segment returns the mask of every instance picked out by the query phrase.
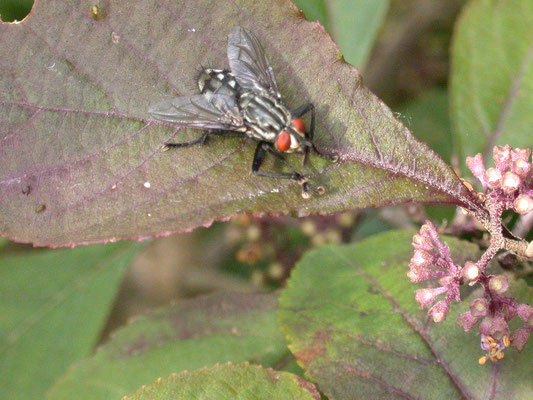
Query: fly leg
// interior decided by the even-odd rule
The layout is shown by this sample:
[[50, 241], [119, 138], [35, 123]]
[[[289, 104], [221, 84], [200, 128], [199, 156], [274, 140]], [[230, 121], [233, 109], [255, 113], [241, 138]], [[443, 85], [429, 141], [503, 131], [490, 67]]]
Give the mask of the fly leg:
[[235, 131], [215, 130], [211, 130], [209, 131], [205, 131], [199, 138], [195, 140], [190, 142], [180, 143], [166, 143], [163, 152], [171, 148], [188, 147], [196, 145], [203, 145], [207, 140], [210, 134], [218, 135], [228, 137], [234, 137], [238, 136], [242, 137], [244, 133]]
[[[326, 158], [334, 162], [338, 161], [338, 156], [335, 156], [322, 153], [317, 149], [313, 141], [315, 126], [315, 109], [313, 103], [307, 103], [290, 112], [293, 118], [299, 118], [309, 112], [311, 112], [311, 122], [310, 129], [305, 131], [305, 137], [309, 142], [311, 146], [315, 153], [321, 157]], [[308, 154], [308, 147], [306, 146], [303, 163], [305, 164], [307, 162]]]
[[275, 152], [272, 148], [270, 144], [263, 142], [259, 142], [256, 148], [252, 165], [252, 173], [258, 176], [282, 179], [289, 179], [296, 182], [302, 186], [302, 197], [308, 199], [310, 196], [309, 190], [310, 186], [305, 176], [293, 170], [291, 166], [287, 164], [292, 171], [291, 173], [260, 172], [259, 170], [265, 158], [267, 151], [274, 155], [285, 163], [287, 163], [283, 156]]
[[226, 137], [244, 137], [246, 136], [243, 132], [227, 130], [217, 129], [213, 129], [215, 130], [210, 130], [209, 133], [214, 135]]
[[165, 151], [171, 148], [188, 147], [196, 145], [203, 145], [206, 141], [208, 137], [208, 132], [204, 132], [199, 138], [193, 141], [181, 143], [165, 143], [163, 150], [164, 151]]
[[308, 182], [304, 172], [305, 162], [309, 150], [308, 146], [306, 149], [307, 151], [304, 155], [304, 159], [302, 167], [302, 174], [297, 173], [287, 161], [282, 154], [278, 153], [270, 144], [266, 149], [277, 158], [283, 162], [286, 166], [296, 174], [300, 175], [305, 182], [302, 183], [302, 197], [306, 198], [310, 198], [309, 189], [311, 189], [317, 194], [322, 196], [325, 192], [325, 187], [321, 186], [316, 187]]
[[[310, 129], [305, 131], [305, 136], [308, 144], [303, 146], [304, 153], [302, 161], [302, 173], [304, 173], [306, 164], [308, 160], [310, 148], [312, 148], [316, 154], [323, 158], [329, 159], [333, 162], [337, 162], [338, 158], [339, 157], [321, 153], [316, 147], [313, 141], [315, 126], [315, 109], [313, 103], [308, 103], [301, 106], [295, 110], [291, 112], [293, 118], [299, 118], [305, 114], [311, 111], [311, 120]], [[324, 186], [318, 186], [317, 191], [321, 196], [325, 191]]]

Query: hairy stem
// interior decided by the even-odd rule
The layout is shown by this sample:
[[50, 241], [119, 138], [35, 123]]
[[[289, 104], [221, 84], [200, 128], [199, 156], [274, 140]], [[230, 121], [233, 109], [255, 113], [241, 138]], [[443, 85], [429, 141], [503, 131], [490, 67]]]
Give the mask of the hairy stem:
[[480, 222], [491, 235], [491, 245], [487, 251], [495, 244], [497, 249], [493, 256], [500, 250], [506, 250], [522, 258], [533, 259], [533, 242], [529, 243], [525, 240], [514, 236], [501, 222], [501, 214], [504, 210], [498, 211], [499, 207], [493, 202], [490, 195], [486, 202], [486, 206], [489, 211], [488, 215], [478, 211], [473, 212], [474, 217]]

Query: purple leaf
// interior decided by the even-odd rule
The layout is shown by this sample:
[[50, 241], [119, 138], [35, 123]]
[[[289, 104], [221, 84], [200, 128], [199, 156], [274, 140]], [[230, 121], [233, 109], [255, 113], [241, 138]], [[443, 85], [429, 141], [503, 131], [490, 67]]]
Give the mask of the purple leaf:
[[[249, 0], [207, 1], [106, 2], [95, 20], [90, 10], [91, 2], [37, 1], [31, 14], [21, 23], [0, 25], [2, 48], [0, 63], [0, 234], [14, 240], [55, 247], [127, 239], [140, 239], [194, 229], [245, 211], [252, 214], [293, 214], [330, 213], [348, 209], [414, 201], [450, 203], [479, 210], [476, 200], [447, 164], [424, 144], [418, 142], [381, 101], [364, 87], [358, 71], [344, 62], [337, 48], [320, 24], [307, 21], [289, 1], [279, 0], [271, 4]], [[186, 141], [198, 137], [200, 132], [157, 123], [146, 112], [150, 105], [179, 95], [196, 93], [195, 71], [200, 65], [227, 66], [226, 52], [227, 34], [236, 24], [249, 28], [259, 37], [274, 68], [279, 85], [288, 105], [294, 108], [311, 100], [317, 108], [316, 144], [322, 151], [342, 157], [337, 164], [311, 156], [311, 182], [327, 187], [326, 195], [303, 201], [298, 184], [253, 176], [250, 170], [255, 143], [237, 138], [212, 138], [205, 146], [161, 152], [162, 145], [169, 140]], [[290, 160], [299, 168], [300, 156], [292, 155]], [[266, 162], [265, 170], [274, 168]]]

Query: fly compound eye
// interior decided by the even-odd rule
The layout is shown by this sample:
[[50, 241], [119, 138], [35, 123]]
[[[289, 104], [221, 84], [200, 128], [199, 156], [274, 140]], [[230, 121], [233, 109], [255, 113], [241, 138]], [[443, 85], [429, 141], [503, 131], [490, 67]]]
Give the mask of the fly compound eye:
[[292, 120], [291, 124], [293, 128], [297, 131], [301, 133], [305, 133], [306, 131], [305, 123], [303, 119], [299, 118], [295, 118], [297, 119]]
[[290, 134], [286, 131], [282, 131], [278, 136], [276, 140], [276, 146], [280, 151], [284, 152], [288, 150], [290, 148], [291, 144], [291, 138]]

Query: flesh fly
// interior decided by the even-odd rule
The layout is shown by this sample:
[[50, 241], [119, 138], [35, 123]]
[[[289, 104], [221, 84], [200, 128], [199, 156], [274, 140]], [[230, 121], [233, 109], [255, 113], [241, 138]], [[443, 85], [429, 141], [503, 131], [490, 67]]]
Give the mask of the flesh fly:
[[[318, 151], [313, 142], [315, 119], [314, 107], [312, 103], [305, 104], [293, 110], [289, 109], [283, 101], [271, 67], [265, 55], [264, 49], [256, 36], [250, 30], [237, 26], [230, 32], [227, 51], [230, 69], [203, 68], [200, 72], [197, 81], [200, 94], [182, 96], [156, 104], [149, 109], [149, 113], [158, 120], [174, 123], [179, 126], [206, 130], [197, 140], [184, 143], [167, 143], [166, 148], [176, 148], [204, 144], [210, 134], [226, 135], [235, 133], [246, 136], [258, 142], [252, 164], [252, 173], [258, 176], [282, 179], [289, 179], [301, 185], [303, 198], [309, 198], [312, 190], [318, 194], [324, 194], [324, 188], [310, 185], [304, 171], [310, 150], [323, 157], [336, 161], [336, 157], [324, 154]], [[285, 163], [290, 172], [265, 172], [259, 170], [268, 152]], [[303, 155], [301, 173], [294, 170], [287, 162], [284, 155], [290, 153], [298, 153]], [[311, 113], [310, 129], [306, 130], [306, 124], [302, 118], [307, 112]]]

